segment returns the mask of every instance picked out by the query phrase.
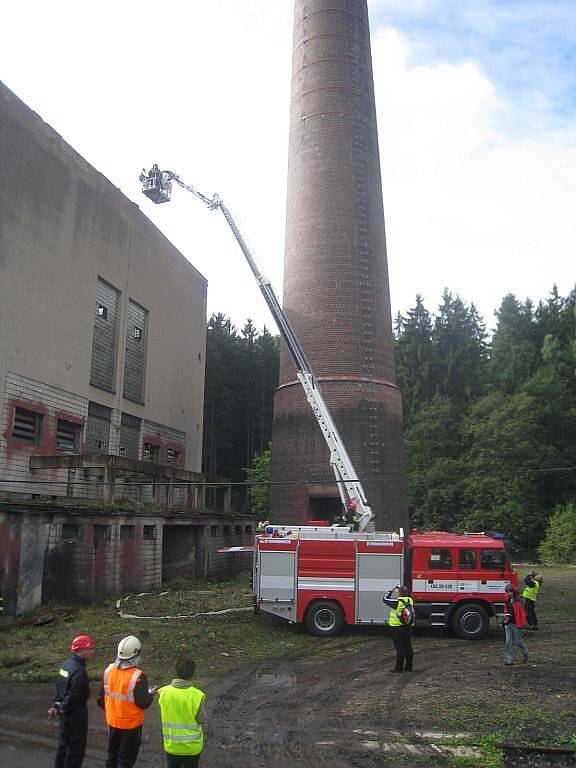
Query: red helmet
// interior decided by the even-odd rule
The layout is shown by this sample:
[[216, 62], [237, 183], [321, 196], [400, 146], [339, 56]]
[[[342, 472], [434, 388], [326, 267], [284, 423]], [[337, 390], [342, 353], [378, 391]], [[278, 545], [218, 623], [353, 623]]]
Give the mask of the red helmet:
[[71, 647], [71, 651], [90, 650], [94, 650], [94, 643], [90, 636], [86, 635], [79, 635], [72, 640]]

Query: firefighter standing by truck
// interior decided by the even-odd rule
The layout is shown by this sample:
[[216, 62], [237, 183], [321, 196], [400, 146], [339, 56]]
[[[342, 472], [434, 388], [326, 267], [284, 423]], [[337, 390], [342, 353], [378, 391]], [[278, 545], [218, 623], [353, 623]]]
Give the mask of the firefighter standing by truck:
[[414, 603], [407, 586], [403, 585], [387, 592], [382, 601], [391, 608], [389, 619], [389, 624], [396, 653], [396, 666], [390, 671], [394, 673], [413, 672], [413, 650], [411, 642], [411, 636], [415, 618]]
[[48, 712], [48, 718], [59, 717], [59, 734], [58, 747], [55, 759], [55, 768], [80, 768], [83, 762], [86, 746], [88, 726], [88, 713], [87, 704], [90, 694], [90, 689], [86, 666], [86, 662], [91, 659], [94, 653], [94, 643], [88, 635], [78, 635], [71, 643], [71, 655], [62, 665], [59, 671], [52, 705]]
[[141, 743], [145, 709], [151, 705], [157, 688], [149, 689], [147, 677], [140, 667], [141, 642], [134, 636], [128, 636], [121, 640], [118, 647], [116, 660], [105, 669], [98, 703], [105, 711], [108, 728], [108, 750], [106, 768], [131, 768], [135, 764]]
[[525, 577], [525, 587], [522, 596], [524, 600], [525, 607], [527, 618], [527, 628], [530, 630], [538, 630], [538, 619], [536, 613], [535, 607], [539, 592], [543, 579], [536, 571], [533, 571]]

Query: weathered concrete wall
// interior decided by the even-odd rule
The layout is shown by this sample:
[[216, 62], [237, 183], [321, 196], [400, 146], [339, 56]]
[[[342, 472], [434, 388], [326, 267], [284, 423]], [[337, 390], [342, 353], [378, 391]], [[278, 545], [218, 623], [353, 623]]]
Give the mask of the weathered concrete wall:
[[[110, 441], [112, 452], [118, 444], [121, 411], [141, 418], [157, 433], [157, 427], [184, 435], [184, 468], [200, 472], [203, 402], [206, 304], [206, 281], [132, 202], [76, 153], [68, 144], [2, 84], [0, 84], [0, 307], [0, 406], [2, 410], [3, 450], [0, 473], [21, 471], [22, 463], [10, 443], [10, 421], [19, 387], [25, 382], [35, 382], [30, 402], [50, 410], [45, 422], [47, 443], [37, 449], [54, 450], [49, 444], [57, 411], [85, 420], [88, 400], [114, 409]], [[113, 393], [89, 385], [97, 284], [100, 277], [120, 292], [115, 384]], [[128, 309], [130, 299], [148, 311], [147, 347], [144, 403], [138, 403], [122, 397]]]
[[194, 579], [229, 578], [250, 567], [250, 554], [227, 554], [218, 552], [222, 547], [253, 544], [254, 520], [243, 516], [197, 517], [181, 514], [168, 517], [146, 513], [96, 512], [84, 509], [57, 509], [50, 511], [19, 505], [0, 511], [0, 592], [4, 597], [6, 614], [11, 615], [32, 609], [47, 601], [92, 602], [111, 594], [158, 590], [166, 580], [180, 576]]

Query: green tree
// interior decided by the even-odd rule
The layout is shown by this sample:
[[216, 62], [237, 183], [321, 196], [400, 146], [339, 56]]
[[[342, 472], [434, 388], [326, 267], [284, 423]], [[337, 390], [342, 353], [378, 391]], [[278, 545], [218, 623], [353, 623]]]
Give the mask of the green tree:
[[540, 557], [545, 563], [576, 563], [576, 504], [573, 500], [564, 506], [557, 505], [549, 519], [544, 537], [538, 549]]
[[461, 409], [447, 397], [436, 395], [431, 401], [423, 406], [415, 417], [414, 422], [407, 431], [405, 440], [408, 471], [408, 484], [411, 521], [415, 527], [430, 530], [446, 530], [456, 525], [461, 517], [460, 457], [461, 449]]
[[410, 426], [422, 405], [429, 400], [432, 395], [432, 378], [434, 357], [432, 339], [432, 322], [430, 314], [425, 307], [421, 296], [417, 294], [415, 307], [407, 311], [406, 316], [398, 315], [396, 323], [396, 352], [397, 382], [403, 396], [404, 422], [406, 427]]
[[446, 289], [443, 294], [443, 300], [435, 319], [432, 337], [434, 350], [434, 393], [448, 397], [461, 405], [467, 405], [484, 391], [486, 380], [486, 371], [488, 355], [485, 325], [474, 304], [467, 306], [458, 296], [454, 296]]
[[502, 301], [500, 308], [496, 311], [497, 325], [492, 341], [489, 368], [489, 380], [499, 390], [511, 394], [528, 379], [536, 370], [539, 358], [537, 345], [536, 328], [531, 302], [527, 301], [521, 304], [513, 294], [508, 294]]
[[265, 450], [256, 454], [253, 459], [251, 466], [245, 470], [249, 485], [248, 490], [248, 496], [250, 511], [261, 519], [268, 519], [270, 510], [270, 471], [271, 451], [270, 446]]

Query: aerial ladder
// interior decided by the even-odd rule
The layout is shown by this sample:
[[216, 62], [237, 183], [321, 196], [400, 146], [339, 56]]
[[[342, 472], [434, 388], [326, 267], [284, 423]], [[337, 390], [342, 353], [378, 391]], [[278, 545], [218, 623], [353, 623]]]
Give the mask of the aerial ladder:
[[262, 273], [252, 255], [232, 215], [222, 199], [216, 194], [209, 198], [184, 181], [175, 173], [169, 170], [161, 171], [156, 164], [147, 174], [144, 169], [140, 176], [143, 194], [156, 204], [170, 202], [173, 182], [197, 197], [210, 210], [220, 210], [246, 259], [295, 365], [297, 377], [304, 391], [330, 452], [330, 462], [347, 519], [354, 516], [359, 531], [374, 532], [374, 515], [367, 501], [363, 488], [322, 394], [311, 365], [291, 325], [274, 292], [270, 282]]

